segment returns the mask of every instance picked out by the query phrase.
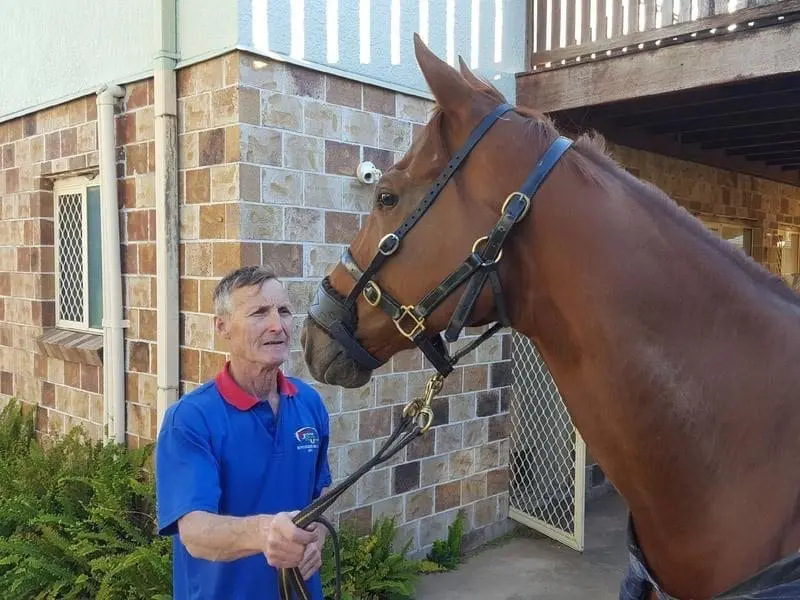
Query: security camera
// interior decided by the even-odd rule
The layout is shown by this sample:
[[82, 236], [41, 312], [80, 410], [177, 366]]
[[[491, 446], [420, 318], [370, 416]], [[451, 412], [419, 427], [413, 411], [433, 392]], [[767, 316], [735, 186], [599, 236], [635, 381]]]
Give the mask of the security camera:
[[360, 182], [370, 185], [376, 183], [382, 175], [382, 173], [371, 161], [364, 161], [359, 164], [357, 168], [357, 177]]

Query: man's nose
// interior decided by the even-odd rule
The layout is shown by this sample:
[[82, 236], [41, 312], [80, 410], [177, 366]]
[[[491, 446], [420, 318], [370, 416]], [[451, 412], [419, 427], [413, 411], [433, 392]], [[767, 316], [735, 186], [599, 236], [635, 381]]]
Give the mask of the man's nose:
[[282, 326], [280, 317], [277, 311], [270, 311], [267, 316], [267, 327], [271, 330], [275, 331], [280, 330]]

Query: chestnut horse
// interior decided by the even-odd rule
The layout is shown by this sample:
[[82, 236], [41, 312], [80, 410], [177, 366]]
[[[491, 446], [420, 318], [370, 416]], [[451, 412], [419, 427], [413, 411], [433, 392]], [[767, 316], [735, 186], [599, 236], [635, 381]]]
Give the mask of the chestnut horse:
[[[439, 59], [415, 36], [416, 58], [437, 104], [432, 118], [405, 156], [378, 181], [373, 209], [345, 255], [324, 280], [301, 335], [304, 357], [314, 379], [352, 389], [368, 382], [377, 366], [416, 343], [430, 357], [445, 352], [439, 333], [451, 326], [450, 339], [463, 327], [503, 322], [533, 340], [547, 364], [576, 427], [631, 511], [632, 547], [640, 551], [652, 597], [708, 598], [730, 590], [771, 565], [767, 578], [789, 577], [797, 587], [800, 524], [800, 298], [779, 279], [708, 230], [661, 191], [631, 175], [606, 156], [597, 138], [586, 136], [565, 142], [548, 118], [527, 109], [505, 107], [502, 94], [461, 65], [460, 72]], [[800, 597], [782, 586], [778, 594], [752, 597]], [[533, 191], [529, 206], [518, 190]], [[447, 361], [433, 363], [447, 374]], [[628, 589], [623, 597], [645, 597]], [[494, 242], [492, 254], [480, 252]], [[626, 585], [637, 584], [635, 572]]]

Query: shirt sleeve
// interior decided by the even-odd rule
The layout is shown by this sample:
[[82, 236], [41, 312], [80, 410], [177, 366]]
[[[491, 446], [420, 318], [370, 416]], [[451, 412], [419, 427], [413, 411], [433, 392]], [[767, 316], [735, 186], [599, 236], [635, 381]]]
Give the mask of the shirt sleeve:
[[321, 422], [319, 427], [320, 441], [320, 445], [317, 463], [316, 481], [314, 491], [314, 499], [318, 498], [321, 494], [323, 489], [331, 485], [332, 481], [328, 457], [330, 434], [329, 415], [320, 397], [319, 402], [321, 409]]
[[211, 439], [201, 417], [192, 418], [191, 409], [172, 412], [164, 421], [156, 446], [155, 476], [157, 503], [158, 527], [160, 535], [174, 535], [178, 533], [177, 521], [189, 512], [197, 510], [218, 513], [221, 494], [218, 462], [212, 451]]

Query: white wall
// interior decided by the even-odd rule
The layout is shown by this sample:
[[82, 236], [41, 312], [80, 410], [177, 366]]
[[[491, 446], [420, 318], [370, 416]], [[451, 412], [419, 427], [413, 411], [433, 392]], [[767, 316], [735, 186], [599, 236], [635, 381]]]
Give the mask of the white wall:
[[[222, 53], [237, 47], [348, 75], [403, 91], [428, 95], [427, 87], [414, 59], [412, 33], [428, 30], [427, 41], [436, 53], [454, 64], [459, 54], [514, 101], [514, 73], [524, 70], [525, 0], [178, 0], [178, 43], [181, 65]], [[124, 83], [150, 76], [155, 49], [155, 0], [0, 0], [0, 117], [1, 121], [88, 94], [107, 83]], [[473, 20], [473, 9], [477, 7], [478, 17]]]
[[428, 89], [414, 59], [412, 34], [417, 31], [425, 40], [424, 29], [428, 30], [426, 41], [438, 55], [455, 65], [459, 53], [476, 72], [489, 79], [513, 102], [515, 95], [514, 73], [524, 70], [526, 10], [526, 0], [240, 0], [240, 46], [263, 54], [274, 53], [286, 56], [293, 60], [348, 73], [395, 87], [428, 95]]
[[[0, 0], [0, 84], [0, 121], [89, 94], [105, 83], [124, 83], [151, 76], [155, 44], [155, 0]], [[238, 29], [237, 0], [177, 0], [179, 49], [182, 61], [191, 61], [230, 49], [236, 46]]]

